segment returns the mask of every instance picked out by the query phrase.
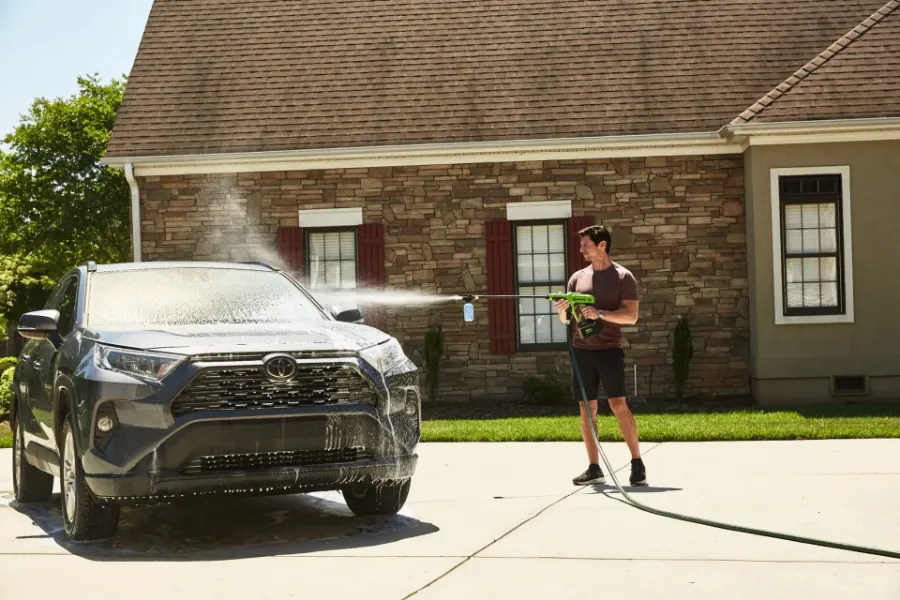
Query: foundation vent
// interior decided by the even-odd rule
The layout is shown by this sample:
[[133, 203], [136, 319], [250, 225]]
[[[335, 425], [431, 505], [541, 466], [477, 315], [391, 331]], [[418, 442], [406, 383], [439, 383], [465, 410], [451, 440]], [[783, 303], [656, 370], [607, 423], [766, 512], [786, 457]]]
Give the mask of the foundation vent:
[[840, 376], [832, 376], [831, 381], [833, 395], [863, 395], [868, 394], [869, 390], [867, 376], [863, 375], [842, 375]]

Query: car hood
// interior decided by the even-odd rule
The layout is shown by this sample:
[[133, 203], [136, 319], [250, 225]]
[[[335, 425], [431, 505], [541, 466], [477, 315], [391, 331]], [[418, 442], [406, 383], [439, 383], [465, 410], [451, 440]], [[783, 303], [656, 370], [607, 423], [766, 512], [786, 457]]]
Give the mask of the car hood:
[[279, 326], [267, 325], [236, 325], [180, 326], [143, 330], [108, 330], [92, 329], [85, 332], [85, 338], [110, 345], [135, 349], [153, 350], [188, 355], [216, 353], [231, 353], [309, 351], [333, 352], [338, 351], [358, 351], [389, 340], [389, 335], [377, 329], [363, 325], [326, 321], [319, 324]]

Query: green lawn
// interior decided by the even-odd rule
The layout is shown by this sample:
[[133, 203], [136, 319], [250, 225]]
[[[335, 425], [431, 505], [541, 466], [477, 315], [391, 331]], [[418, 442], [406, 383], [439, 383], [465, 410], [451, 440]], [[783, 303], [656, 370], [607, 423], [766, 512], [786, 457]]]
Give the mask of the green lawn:
[[[861, 404], [857, 405], [829, 405], [796, 409], [757, 409], [726, 412], [690, 412], [678, 414], [659, 414], [635, 412], [642, 441], [715, 441], [880, 438], [900, 438], [900, 404]], [[422, 441], [429, 442], [581, 441], [577, 416], [549, 416], [541, 417], [429, 420], [424, 420]], [[602, 414], [598, 419], [601, 441], [622, 441], [617, 424], [612, 416]], [[10, 448], [12, 441], [8, 423], [0, 423], [0, 448]]]
[[[866, 438], [900, 438], [900, 407], [890, 406], [827, 406], [797, 410], [752, 410], [728, 412], [673, 414], [635, 414], [641, 439], [647, 441], [720, 441]], [[552, 416], [474, 420], [426, 420], [423, 424], [423, 441], [458, 442], [493, 441], [581, 441], [580, 428], [577, 416]], [[622, 440], [614, 416], [600, 415], [597, 420], [601, 441], [618, 441]]]

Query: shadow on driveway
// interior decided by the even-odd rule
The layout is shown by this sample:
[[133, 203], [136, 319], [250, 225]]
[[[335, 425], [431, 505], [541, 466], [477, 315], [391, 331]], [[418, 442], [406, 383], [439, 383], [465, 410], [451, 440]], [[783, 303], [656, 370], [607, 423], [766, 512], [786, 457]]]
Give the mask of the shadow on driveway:
[[323, 492], [281, 496], [193, 500], [171, 504], [123, 508], [116, 536], [112, 539], [87, 543], [73, 543], [65, 540], [58, 493], [50, 503], [21, 505], [14, 501], [8, 506], [30, 518], [45, 534], [18, 538], [47, 538], [74, 555], [97, 561], [200, 561], [232, 560], [258, 557], [297, 554], [377, 546], [437, 532], [437, 527], [409, 516], [408, 506], [398, 515], [382, 517], [357, 517], [347, 507], [339, 493]]
[[[682, 491], [682, 488], [645, 486], [623, 486], [622, 487], [628, 495], [647, 493], [654, 493], [678, 491]], [[590, 486], [594, 493], [606, 495], [616, 495], [620, 493], [617, 487], [611, 484], [597, 484]]]

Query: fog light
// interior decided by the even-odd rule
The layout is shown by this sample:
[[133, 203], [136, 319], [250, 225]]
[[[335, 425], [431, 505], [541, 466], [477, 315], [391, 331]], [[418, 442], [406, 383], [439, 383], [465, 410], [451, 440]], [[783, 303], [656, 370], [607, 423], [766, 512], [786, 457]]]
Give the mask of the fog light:
[[115, 424], [112, 418], [108, 416], [103, 416], [98, 420], [97, 425], [98, 430], [104, 433], [108, 433], [114, 428]]
[[407, 401], [405, 407], [406, 413], [410, 418], [414, 418], [418, 413], [418, 407], [414, 395], [413, 398]]

